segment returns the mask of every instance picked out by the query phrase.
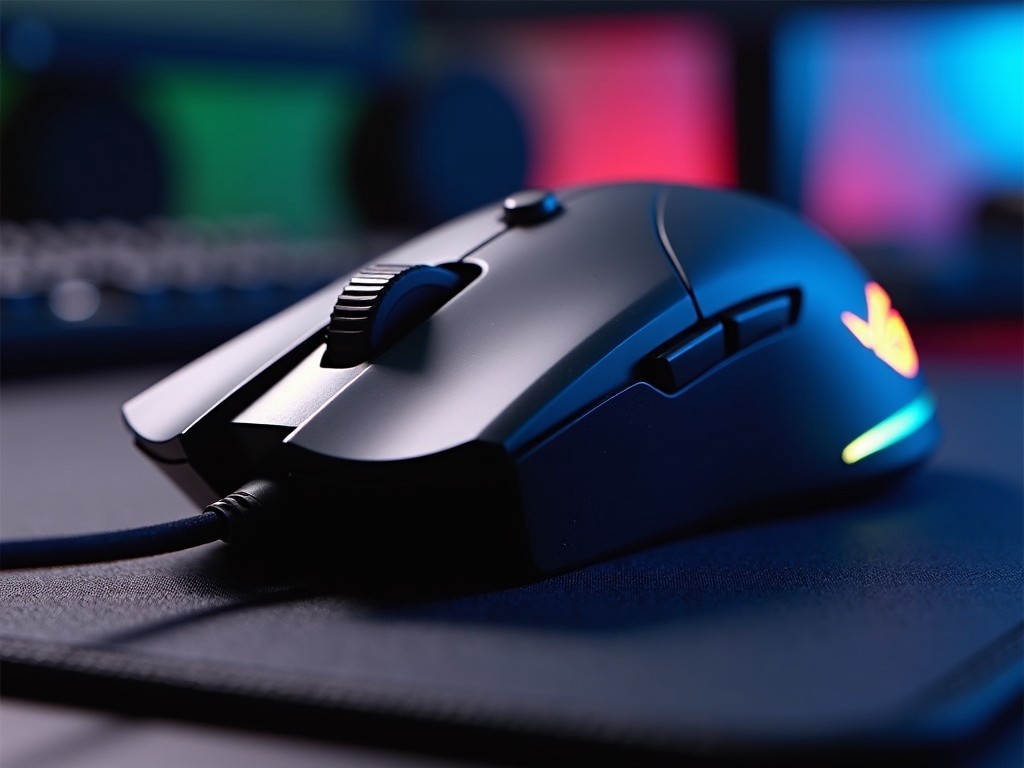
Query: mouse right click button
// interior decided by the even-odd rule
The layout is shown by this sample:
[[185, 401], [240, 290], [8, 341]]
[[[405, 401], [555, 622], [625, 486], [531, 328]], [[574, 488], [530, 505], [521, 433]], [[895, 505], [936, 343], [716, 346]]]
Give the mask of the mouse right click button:
[[769, 335], [781, 330], [792, 322], [792, 298], [788, 295], [777, 295], [754, 304], [731, 312], [724, 319], [734, 349], [742, 349]]

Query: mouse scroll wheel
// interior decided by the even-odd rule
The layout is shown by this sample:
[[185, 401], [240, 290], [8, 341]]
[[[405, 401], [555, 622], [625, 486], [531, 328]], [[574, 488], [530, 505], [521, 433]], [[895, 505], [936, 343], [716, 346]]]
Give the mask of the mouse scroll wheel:
[[345, 368], [357, 365], [372, 358], [424, 321], [459, 291], [461, 280], [455, 272], [444, 268], [425, 265], [378, 264], [363, 269], [351, 279], [337, 299], [326, 334], [326, 350], [321, 363], [323, 367]]

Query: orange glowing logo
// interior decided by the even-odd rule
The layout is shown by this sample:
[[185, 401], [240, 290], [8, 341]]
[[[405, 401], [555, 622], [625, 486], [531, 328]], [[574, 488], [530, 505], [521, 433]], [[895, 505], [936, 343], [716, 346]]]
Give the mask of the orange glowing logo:
[[873, 350], [878, 357], [903, 376], [911, 379], [917, 374], [919, 367], [918, 356], [903, 318], [892, 306], [890, 297], [880, 285], [874, 282], [869, 282], [865, 289], [868, 316], [866, 321], [853, 313], [844, 311], [841, 315], [842, 322], [867, 349]]

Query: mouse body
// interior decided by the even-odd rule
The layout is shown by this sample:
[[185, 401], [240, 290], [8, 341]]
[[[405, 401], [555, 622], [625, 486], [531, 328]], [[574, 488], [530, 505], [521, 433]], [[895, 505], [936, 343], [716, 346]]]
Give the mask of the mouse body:
[[938, 427], [909, 333], [885, 293], [843, 249], [784, 209], [740, 192], [654, 183], [634, 183], [520, 193], [419, 236], [205, 355], [126, 403], [122, 412], [138, 446], [199, 504], [208, 504], [257, 476], [278, 479], [362, 551], [425, 548], [487, 562], [501, 560], [540, 573], [559, 571], [659, 540], [732, 511], [784, 497], [825, 496], [897, 476], [925, 459], [938, 443]]

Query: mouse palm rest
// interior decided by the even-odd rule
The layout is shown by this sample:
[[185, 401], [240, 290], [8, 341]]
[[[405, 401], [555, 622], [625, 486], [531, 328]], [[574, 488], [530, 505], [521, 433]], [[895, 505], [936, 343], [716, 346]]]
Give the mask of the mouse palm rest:
[[422, 235], [200, 358], [126, 403], [123, 415], [140, 448], [199, 504], [207, 504], [257, 476], [279, 479], [326, 521], [346, 520], [360, 546], [403, 540], [487, 561], [502, 560], [542, 572], [557, 571], [663, 538], [688, 526], [773, 497], [825, 494], [895, 476], [926, 458], [938, 440], [938, 428], [908, 332], [882, 290], [836, 245], [772, 204], [734, 192], [652, 184], [626, 184], [517, 195]]

